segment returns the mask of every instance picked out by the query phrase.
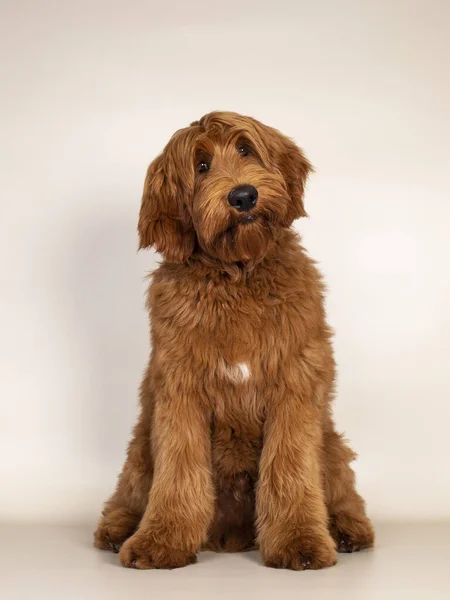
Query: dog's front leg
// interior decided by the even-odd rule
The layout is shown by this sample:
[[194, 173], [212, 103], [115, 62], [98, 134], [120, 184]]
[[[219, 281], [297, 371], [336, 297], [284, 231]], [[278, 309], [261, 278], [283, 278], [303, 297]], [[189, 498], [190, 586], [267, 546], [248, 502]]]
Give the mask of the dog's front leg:
[[155, 461], [153, 482], [149, 496], [149, 502], [137, 532], [124, 543], [119, 556], [125, 566], [139, 568], [176, 568], [195, 562], [197, 551], [206, 538], [214, 510], [214, 494], [211, 474], [210, 441], [210, 415], [194, 393], [187, 393], [171, 381], [171, 388], [180, 394], [176, 397], [167, 394], [164, 389], [157, 394], [152, 431], [152, 447]]
[[257, 493], [257, 522], [260, 550], [265, 564], [272, 567], [298, 570], [323, 568], [335, 564], [336, 554], [333, 541], [329, 534], [327, 526], [327, 513], [321, 484], [319, 451], [321, 436], [321, 417], [317, 399], [317, 390], [309, 383], [303, 396], [287, 389], [278, 397], [274, 397], [268, 409], [264, 432], [264, 444], [260, 464], [260, 472]]

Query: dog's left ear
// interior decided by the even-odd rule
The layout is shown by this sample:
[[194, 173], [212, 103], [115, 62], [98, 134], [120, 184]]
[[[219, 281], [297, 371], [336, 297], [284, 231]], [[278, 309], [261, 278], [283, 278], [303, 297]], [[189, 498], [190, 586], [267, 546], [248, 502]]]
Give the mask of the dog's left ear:
[[277, 130], [268, 127], [269, 133], [266, 139], [269, 141], [269, 151], [271, 155], [271, 160], [284, 177], [290, 199], [290, 203], [284, 219], [284, 225], [288, 227], [296, 219], [302, 217], [307, 216], [304, 206], [303, 200], [306, 183], [308, 176], [313, 171], [313, 167], [300, 148], [290, 139]]

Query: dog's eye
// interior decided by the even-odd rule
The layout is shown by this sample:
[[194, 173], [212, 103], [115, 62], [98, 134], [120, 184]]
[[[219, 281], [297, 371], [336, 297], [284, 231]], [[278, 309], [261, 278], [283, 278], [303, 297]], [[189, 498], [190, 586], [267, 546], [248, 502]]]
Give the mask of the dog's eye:
[[197, 169], [199, 173], [203, 173], [209, 171], [210, 167], [209, 163], [205, 161], [203, 161], [199, 163]]
[[248, 145], [244, 144], [240, 144], [237, 149], [239, 154], [242, 156], [248, 156], [251, 152], [251, 150]]

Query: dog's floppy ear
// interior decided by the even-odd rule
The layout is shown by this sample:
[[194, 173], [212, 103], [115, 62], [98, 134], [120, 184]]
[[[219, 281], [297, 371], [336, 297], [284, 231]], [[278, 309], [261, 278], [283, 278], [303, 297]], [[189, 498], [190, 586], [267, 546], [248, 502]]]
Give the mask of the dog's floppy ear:
[[186, 179], [190, 177], [191, 173], [183, 173], [182, 163], [178, 163], [173, 155], [173, 149], [168, 145], [163, 153], [150, 164], [145, 181], [138, 225], [139, 241], [139, 249], [153, 246], [170, 262], [182, 263], [187, 260], [193, 251], [195, 243], [195, 233], [190, 216], [185, 205], [184, 199], [189, 187], [189, 183]]
[[292, 140], [280, 134], [282, 141], [282, 148], [278, 158], [279, 162], [279, 168], [283, 175], [286, 182], [291, 202], [286, 218], [286, 225], [290, 225], [295, 219], [302, 217], [307, 216], [303, 201], [306, 182], [309, 175], [313, 169], [311, 164], [302, 151]]
[[304, 207], [303, 200], [305, 187], [308, 176], [313, 170], [313, 167], [302, 151], [292, 140], [281, 133], [277, 130], [267, 126], [268, 133], [264, 137], [267, 141], [269, 152], [271, 156], [271, 161], [282, 174], [286, 183], [288, 193], [290, 198], [290, 203], [284, 221], [284, 226], [290, 226], [292, 222], [296, 219], [307, 215]]

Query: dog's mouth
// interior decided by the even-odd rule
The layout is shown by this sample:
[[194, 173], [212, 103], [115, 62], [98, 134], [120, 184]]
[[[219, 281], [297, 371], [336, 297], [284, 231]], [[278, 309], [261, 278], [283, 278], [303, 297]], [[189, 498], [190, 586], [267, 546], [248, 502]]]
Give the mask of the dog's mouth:
[[218, 234], [215, 241], [215, 245], [220, 244], [226, 239], [233, 244], [240, 231], [241, 231], [241, 235], [247, 235], [247, 233], [244, 234], [244, 228], [250, 234], [251, 231], [261, 230], [262, 227], [265, 230], [270, 231], [272, 227], [270, 221], [267, 216], [261, 213], [254, 213], [233, 219], [229, 226]]
[[231, 214], [228, 222], [228, 226], [218, 233], [205, 244], [205, 250], [213, 256], [227, 262], [234, 262], [244, 260], [256, 259], [264, 255], [271, 240], [275, 235], [276, 223], [273, 219], [271, 213], [259, 211], [252, 211], [252, 213], [243, 215]]
[[247, 224], [255, 222], [255, 220], [258, 218], [254, 215], [247, 215], [239, 220], [238, 223], [239, 224]]
[[260, 223], [264, 224], [264, 219], [263, 215], [254, 213], [254, 214], [245, 215], [245, 216], [234, 219], [232, 223], [223, 231], [221, 235], [233, 234], [242, 226], [248, 226], [252, 224], [256, 224]]

